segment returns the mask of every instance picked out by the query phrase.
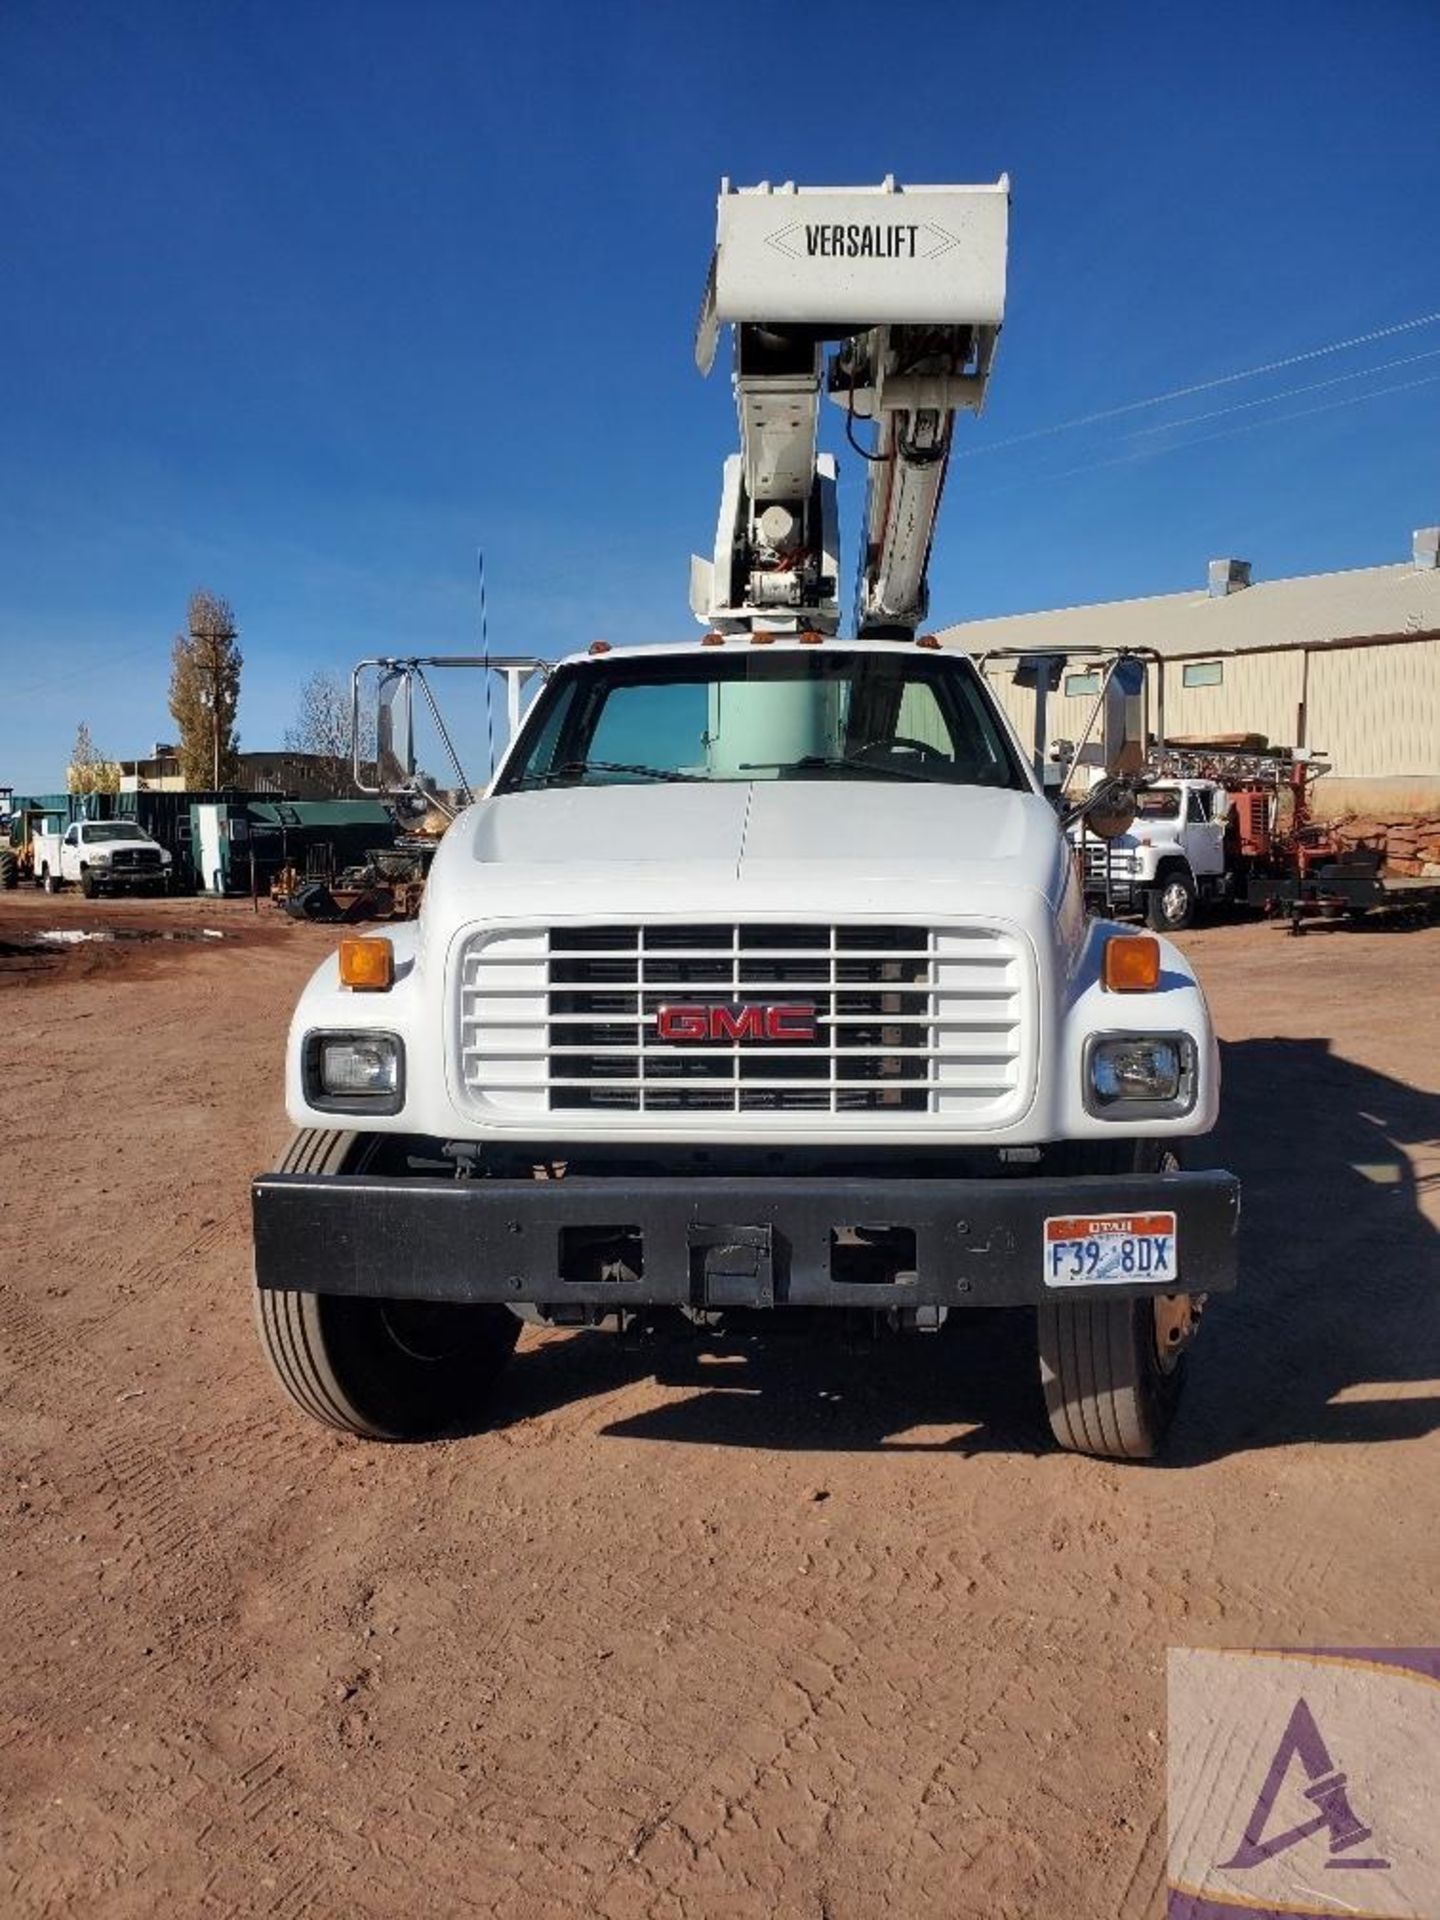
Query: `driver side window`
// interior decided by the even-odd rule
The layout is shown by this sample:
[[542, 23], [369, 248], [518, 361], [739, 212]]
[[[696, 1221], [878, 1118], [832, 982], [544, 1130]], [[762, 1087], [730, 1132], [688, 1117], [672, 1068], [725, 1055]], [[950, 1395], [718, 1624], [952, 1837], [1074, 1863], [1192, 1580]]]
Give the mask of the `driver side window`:
[[708, 707], [707, 689], [701, 684], [663, 683], [637, 687], [625, 698], [606, 700], [591, 736], [585, 758], [592, 762], [651, 765], [667, 770], [701, 769], [705, 765]]
[[64, 844], [72, 847], [78, 844], [79, 838], [79, 827], [72, 824], [67, 830], [64, 837]]
[[1192, 789], [1188, 794], [1187, 809], [1187, 818], [1190, 823], [1208, 823], [1211, 817], [1207, 808], [1205, 796]]
[[954, 745], [951, 730], [944, 717], [933, 688], [924, 681], [910, 680], [905, 684], [894, 730], [899, 737], [919, 741], [934, 748], [948, 759], [954, 759]]

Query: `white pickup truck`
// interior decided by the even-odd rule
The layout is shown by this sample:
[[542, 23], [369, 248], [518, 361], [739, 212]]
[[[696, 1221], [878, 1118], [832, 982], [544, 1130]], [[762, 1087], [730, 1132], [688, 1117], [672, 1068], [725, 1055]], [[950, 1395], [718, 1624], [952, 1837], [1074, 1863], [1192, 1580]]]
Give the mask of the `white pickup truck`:
[[37, 831], [33, 838], [33, 875], [36, 884], [53, 894], [66, 884], [77, 884], [87, 898], [114, 893], [162, 893], [169, 890], [174, 857], [133, 821], [73, 821], [62, 831]]
[[1200, 903], [1218, 903], [1235, 898], [1235, 877], [1227, 858], [1227, 830], [1231, 801], [1228, 789], [1211, 779], [1176, 779], [1149, 784], [1136, 795], [1136, 819], [1128, 831], [1106, 842], [1086, 832], [1082, 821], [1071, 830], [1072, 840], [1082, 851], [1086, 897], [1094, 904], [1112, 912], [1141, 914], [1159, 932], [1175, 932], [1191, 926]]

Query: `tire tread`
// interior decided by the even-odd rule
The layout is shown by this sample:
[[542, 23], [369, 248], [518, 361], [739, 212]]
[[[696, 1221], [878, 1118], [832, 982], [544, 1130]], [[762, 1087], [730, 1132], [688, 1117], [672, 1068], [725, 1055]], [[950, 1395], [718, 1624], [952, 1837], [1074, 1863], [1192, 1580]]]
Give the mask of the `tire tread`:
[[[280, 1387], [310, 1418], [337, 1430], [371, 1438], [388, 1437], [355, 1407], [340, 1387], [326, 1357], [320, 1327], [318, 1297], [311, 1294], [255, 1287], [257, 1329], [263, 1349]], [[279, 1163], [278, 1171], [312, 1174], [339, 1173], [355, 1152], [359, 1136], [352, 1132], [303, 1129], [293, 1135]]]
[[[1041, 1381], [1053, 1436], [1065, 1449], [1093, 1456], [1137, 1460], [1153, 1457], [1161, 1447], [1179, 1390], [1181, 1373], [1163, 1377], [1143, 1347], [1139, 1309], [1149, 1302], [1119, 1299], [1045, 1301], [1036, 1311]], [[1134, 1168], [1179, 1164], [1169, 1146], [1136, 1151]]]

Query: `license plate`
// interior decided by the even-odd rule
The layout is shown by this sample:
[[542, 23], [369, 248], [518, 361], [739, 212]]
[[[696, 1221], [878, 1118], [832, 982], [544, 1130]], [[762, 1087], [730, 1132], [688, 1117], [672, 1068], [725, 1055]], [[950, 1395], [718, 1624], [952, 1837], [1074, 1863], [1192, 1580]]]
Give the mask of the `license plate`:
[[1044, 1224], [1044, 1284], [1050, 1288], [1176, 1282], [1178, 1274], [1178, 1244], [1175, 1214], [1168, 1212], [1126, 1216], [1048, 1217]]

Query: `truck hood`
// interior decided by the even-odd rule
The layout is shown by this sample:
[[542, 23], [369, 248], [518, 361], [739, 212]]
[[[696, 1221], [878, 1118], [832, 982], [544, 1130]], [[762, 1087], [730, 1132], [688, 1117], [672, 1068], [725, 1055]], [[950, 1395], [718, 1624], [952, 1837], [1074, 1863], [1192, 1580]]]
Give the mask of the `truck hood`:
[[948, 911], [964, 911], [958, 900], [999, 908], [994, 893], [1019, 887], [1054, 901], [1063, 883], [1066, 856], [1054, 813], [1043, 799], [1026, 791], [852, 780], [629, 785], [507, 795], [481, 802], [458, 819], [443, 841], [427, 892], [483, 916], [719, 911], [730, 909], [830, 911], [923, 911], [941, 888]]

